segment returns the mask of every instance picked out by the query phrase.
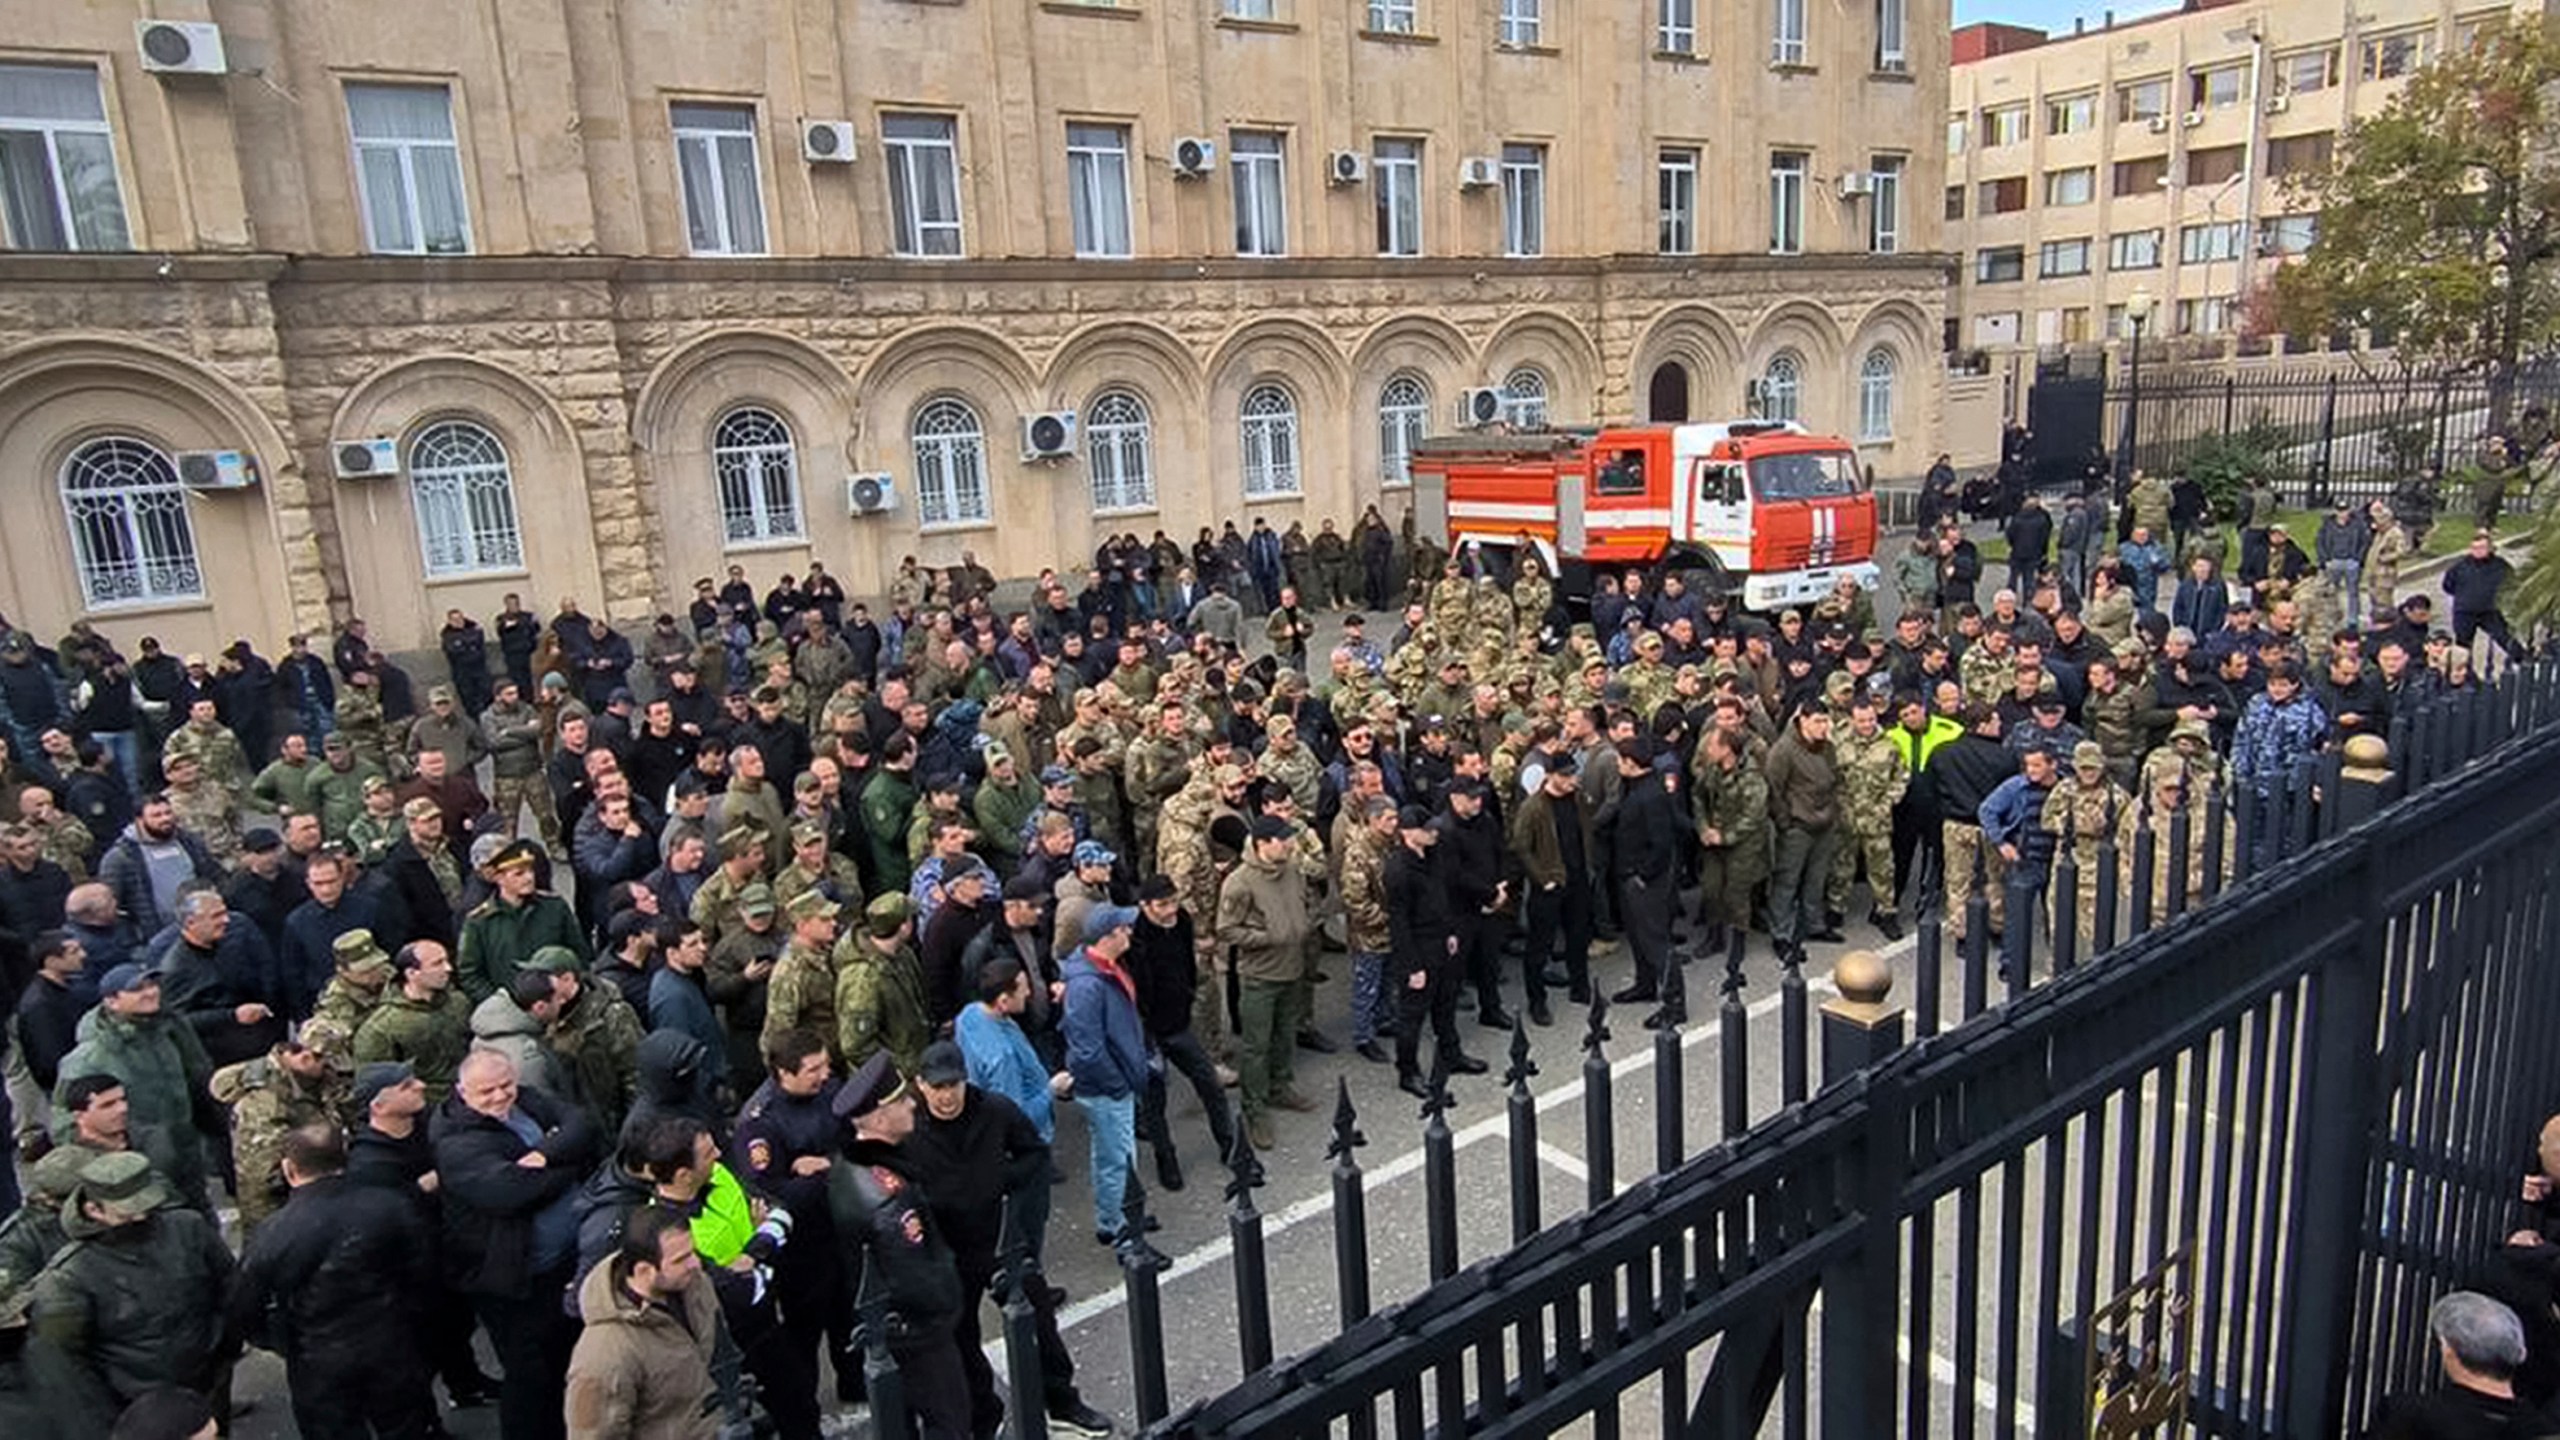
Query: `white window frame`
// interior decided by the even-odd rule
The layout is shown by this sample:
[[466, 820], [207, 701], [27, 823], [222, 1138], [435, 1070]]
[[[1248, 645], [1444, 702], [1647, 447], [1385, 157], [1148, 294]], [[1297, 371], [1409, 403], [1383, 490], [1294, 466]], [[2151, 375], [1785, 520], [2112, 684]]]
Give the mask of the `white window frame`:
[[2259, 222], [2257, 242], [2258, 254], [2279, 257], [2290, 257], [2307, 253], [2317, 241], [2320, 216], [2315, 213], [2286, 213], [2267, 217]]
[[1698, 30], [1696, 16], [1696, 0], [1658, 0], [1656, 53], [1690, 56], [1697, 54]]
[[2431, 63], [2434, 57], [2436, 36], [2434, 27], [2430, 25], [2366, 37], [2360, 43], [2360, 77], [2368, 82], [2381, 82], [2404, 78]]
[[2202, 265], [2236, 260], [2241, 254], [2243, 221], [2231, 220], [2181, 226], [2180, 243], [2180, 263]]
[[1547, 428], [1550, 422], [1550, 401], [1553, 387], [1546, 373], [1534, 366], [1515, 366], [1506, 376], [1502, 387], [1501, 416], [1506, 424], [1517, 430], [1539, 430]]
[[[1982, 149], [1993, 149], [2023, 143], [2030, 138], [2032, 131], [2032, 108], [2023, 101], [1983, 108], [1981, 125]], [[2014, 116], [2014, 124], [2008, 123]]]
[[1769, 236], [1768, 253], [1775, 255], [1798, 255], [1804, 253], [1806, 236], [1806, 191], [1811, 163], [1810, 153], [1801, 151], [1772, 151], [1769, 166]]
[[[2096, 196], [2096, 169], [2092, 166], [2079, 166], [2047, 171], [2044, 177], [2044, 204], [2050, 208], [2070, 208], [2094, 203]], [[2077, 198], [2071, 198], [2076, 179]]]
[[1371, 185], [1374, 195], [1376, 253], [1381, 257], [1410, 258], [1423, 254], [1422, 168], [1425, 151], [1424, 141], [1411, 137], [1379, 137], [1374, 140], [1371, 161]]
[[1372, 32], [1392, 34], [1419, 34], [1418, 17], [1418, 0], [1367, 0], [1368, 28]]
[[1907, 167], [1907, 158], [1899, 155], [1870, 156], [1871, 193], [1869, 200], [1868, 248], [1872, 254], [1899, 254], [1899, 240], [1902, 227], [1902, 186]]
[[2099, 109], [2099, 93], [2092, 89], [2049, 99], [2045, 103], [2048, 136], [2061, 136], [2085, 132], [2097, 128]]
[[2113, 233], [2109, 238], [2108, 268], [2112, 271], [2131, 271], [2157, 269], [2162, 264], [2163, 234], [2157, 226], [2153, 228]]
[[2250, 72], [2247, 64], [2225, 64], [2201, 67], [2192, 72], [2189, 97], [2193, 108], [2200, 110], [2217, 110], [2231, 108], [2246, 103], [2250, 97]]
[[[22, 113], [0, 113], [0, 143], [7, 143], [8, 152], [0, 152], [0, 181], [6, 177], [5, 154], [37, 150], [41, 157], [40, 196], [20, 184], [6, 184], [7, 193], [45, 200], [53, 233], [37, 237], [24, 233], [27, 216], [11, 217], [12, 206], [0, 201], [0, 245], [19, 250], [54, 249], [75, 253], [131, 250], [130, 226], [124, 209], [111, 126], [107, 120], [99, 73], [90, 66], [0, 63], [0, 86], [13, 74], [30, 84], [47, 79], [63, 85], [63, 98], [70, 99], [72, 79], [86, 78], [76, 106], [29, 106]], [[89, 177], [86, 195], [78, 194], [65, 164], [66, 146], [78, 153], [74, 161]], [[77, 109], [78, 114], [38, 114], [37, 109]], [[60, 240], [59, 246], [33, 244], [36, 238]]]
[[1503, 200], [1504, 255], [1511, 258], [1533, 258], [1545, 255], [1545, 170], [1547, 146], [1533, 143], [1508, 143], [1503, 146], [1500, 159]]
[[1968, 116], [1956, 115], [1948, 118], [1946, 153], [1950, 156], [1961, 155], [1965, 150], [1971, 130]]
[[2170, 104], [2170, 77], [2165, 74], [2122, 83], [2116, 87], [2115, 112], [2118, 123], [2144, 123], [2168, 114]]
[[1115, 387], [1095, 396], [1082, 417], [1091, 505], [1095, 515], [1125, 514], [1154, 511], [1158, 506], [1152, 463], [1152, 430], [1150, 413], [1143, 397], [1126, 387]]
[[935, 394], [916, 409], [907, 431], [913, 456], [920, 528], [926, 530], [962, 528], [991, 523], [992, 510], [984, 426], [974, 405], [956, 394]]
[[[1976, 251], [1974, 270], [1974, 284], [2003, 284], [2020, 282], [2026, 278], [2026, 262], [2024, 245], [2008, 244], [1982, 247]], [[2016, 258], [2016, 274], [1994, 275], [1992, 263], [1994, 257], [2012, 257]]]
[[1544, 0], [1500, 0], [1498, 43], [1505, 48], [1535, 48], [1542, 44]]
[[1239, 129], [1229, 131], [1229, 170], [1234, 209], [1236, 254], [1241, 257], [1281, 257], [1287, 255], [1286, 135], [1280, 131]]
[[1408, 370], [1391, 376], [1381, 388], [1378, 403], [1380, 446], [1380, 482], [1383, 489], [1406, 489], [1412, 485], [1410, 461], [1413, 448], [1430, 430], [1431, 392], [1426, 380]]
[[1893, 414], [1898, 382], [1898, 364], [1892, 351], [1886, 346], [1875, 346], [1863, 358], [1859, 375], [1859, 423], [1858, 438], [1861, 443], [1889, 443], [1893, 437]]
[[1223, 0], [1222, 13], [1229, 18], [1270, 22], [1278, 19], [1278, 0]]
[[[699, 256], [760, 256], [769, 252], [761, 191], [760, 149], [755, 105], [704, 101], [671, 101], [670, 121], [677, 153], [678, 186], [691, 254]], [[699, 171], [704, 188], [697, 193], [694, 168], [688, 164], [688, 152], [698, 152], [705, 162]], [[742, 178], [748, 193], [742, 198], [733, 192]], [[696, 204], [708, 206], [708, 214], [697, 213]], [[738, 166], [743, 149], [743, 171]]]
[[1772, 65], [1801, 66], [1808, 62], [1808, 0], [1772, 0], [1772, 27], [1769, 60]]
[[425, 425], [409, 443], [407, 466], [424, 575], [431, 580], [519, 572], [525, 569], [523, 538], [513, 491], [511, 462], [497, 433], [472, 420], [445, 417]]
[[[2315, 93], [2335, 87], [2340, 79], [2339, 47], [2334, 44], [2291, 52], [2275, 57], [2271, 66], [2276, 93], [2283, 95], [2298, 95]], [[2313, 83], [2303, 84], [2306, 68]]]
[[736, 405], [721, 415], [713, 427], [711, 447], [725, 542], [729, 548], [800, 540], [807, 534], [799, 484], [795, 440], [788, 422], [779, 413], [761, 404]]
[[1907, 40], [1908, 24], [1906, 0], [1876, 0], [1876, 48], [1874, 63], [1878, 71], [1889, 73], [1906, 73], [1909, 67]]
[[2040, 279], [2081, 277], [2091, 273], [2094, 260], [2094, 247], [2090, 236], [2049, 239], [2040, 242], [2037, 275]]
[[[891, 201], [893, 253], [902, 258], [953, 259], [965, 257], [965, 217], [958, 152], [958, 119], [954, 115], [925, 112], [887, 112], [881, 117], [881, 141]], [[951, 205], [949, 217], [927, 216], [925, 207], [930, 198], [928, 166], [941, 169]]]
[[[467, 255], [475, 252], [469, 196], [452, 111], [452, 93], [449, 85], [348, 82], [343, 93], [354, 159], [354, 179], [369, 251], [373, 253]], [[358, 129], [358, 96], [394, 92], [434, 93], [442, 98], [445, 124], [443, 137], [367, 137]], [[422, 167], [441, 183], [448, 178], [453, 187], [452, 205], [460, 227], [459, 248], [431, 248], [421, 198]], [[366, 181], [369, 157], [387, 159], [396, 164], [401, 207], [399, 216], [384, 216], [377, 208], [372, 187]], [[409, 243], [395, 244], [384, 227], [395, 222], [405, 227]]]
[[2231, 330], [2236, 313], [2236, 303], [2228, 296], [2211, 295], [2180, 299], [2177, 303], [2177, 323], [2179, 333], [2190, 335], [2222, 334]]
[[91, 612], [201, 600], [207, 592], [185, 491], [171, 457], [156, 444], [130, 435], [103, 435], [81, 443], [64, 458], [57, 479], [59, 500], [69, 533], [84, 609]]
[[1684, 255], [1697, 253], [1699, 234], [1698, 198], [1702, 152], [1698, 147], [1674, 146], [1657, 151], [1657, 253]]
[[1134, 248], [1134, 227], [1129, 179], [1129, 131], [1127, 126], [1102, 122], [1070, 121], [1067, 125], [1067, 164], [1074, 251], [1078, 258], [1107, 259], [1132, 257]]
[[1251, 386], [1239, 402], [1239, 432], [1243, 496], [1249, 501], [1302, 494], [1299, 414], [1293, 393], [1278, 381], [1265, 379]]
[[1761, 374], [1759, 418], [1772, 421], [1791, 422], [1801, 419], [1803, 361], [1793, 349], [1780, 351], [1771, 357]]

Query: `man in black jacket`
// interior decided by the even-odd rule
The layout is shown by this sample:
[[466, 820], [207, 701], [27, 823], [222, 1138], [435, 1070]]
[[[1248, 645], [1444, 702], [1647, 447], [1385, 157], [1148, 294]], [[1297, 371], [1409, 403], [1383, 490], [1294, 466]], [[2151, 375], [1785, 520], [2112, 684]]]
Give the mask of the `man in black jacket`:
[[920, 1172], [905, 1146], [917, 1127], [917, 1103], [884, 1052], [863, 1063], [837, 1092], [831, 1109], [851, 1133], [841, 1159], [828, 1170], [828, 1207], [846, 1256], [848, 1281], [858, 1292], [864, 1270], [875, 1266], [889, 1314], [888, 1340], [921, 1440], [962, 1440], [974, 1434], [969, 1378], [960, 1351], [958, 1329], [968, 1298], [942, 1224], [920, 1186]]
[[1610, 997], [1613, 1004], [1668, 1000], [1663, 988], [1679, 984], [1670, 940], [1681, 848], [1688, 826], [1653, 761], [1657, 750], [1650, 736], [1633, 736], [1618, 750], [1617, 763], [1623, 786], [1615, 817], [1614, 879], [1618, 888], [1621, 922], [1636, 969], [1631, 985]]
[[496, 1052], [476, 1051], [463, 1061], [456, 1088], [436, 1113], [431, 1129], [442, 1204], [442, 1266], [445, 1282], [470, 1297], [504, 1371], [500, 1394], [501, 1431], [508, 1440], [560, 1440], [566, 1433], [560, 1398], [579, 1328], [564, 1307], [576, 1256], [575, 1193], [599, 1153], [594, 1133], [582, 1112], [531, 1091], [519, 1092], [515, 1064]]
[[[955, 1334], [969, 1387], [975, 1433], [995, 1434], [1003, 1413], [982, 1348], [979, 1302], [1011, 1256], [1000, 1252], [1009, 1213], [1023, 1224], [1015, 1197], [1032, 1186], [1045, 1186], [1051, 1151], [1034, 1126], [1011, 1101], [968, 1085], [965, 1061], [956, 1043], [939, 1040], [924, 1050], [915, 1081], [923, 1103], [914, 1134], [901, 1146], [928, 1200], [932, 1217], [950, 1244], [963, 1290], [963, 1303]], [[1088, 1436], [1109, 1435], [1112, 1423], [1083, 1400], [1074, 1383], [1074, 1364], [1055, 1323], [1054, 1292], [1035, 1271], [1025, 1276], [1025, 1290], [1034, 1314], [1048, 1427]]]
[[438, 1431], [427, 1371], [417, 1339], [418, 1299], [429, 1292], [432, 1249], [417, 1210], [390, 1190], [349, 1181], [347, 1140], [333, 1125], [321, 1124], [293, 1130], [282, 1141], [282, 1170], [292, 1196], [257, 1232], [242, 1261], [232, 1299], [233, 1325], [252, 1343], [283, 1356], [296, 1427], [306, 1436], [373, 1436], [380, 1440], [422, 1440]]
[[443, 1379], [452, 1404], [458, 1408], [482, 1406], [497, 1394], [498, 1382], [480, 1373], [472, 1342], [476, 1324], [468, 1299], [445, 1282], [436, 1259], [440, 1229], [440, 1182], [428, 1133], [427, 1087], [408, 1063], [378, 1062], [361, 1066], [353, 1077], [350, 1106], [356, 1121], [349, 1137], [347, 1175], [351, 1184], [388, 1191], [408, 1204], [421, 1225], [429, 1268], [421, 1291], [418, 1329], [435, 1373]]
[[[1179, 1071], [1190, 1083], [1201, 1104], [1220, 1157], [1231, 1155], [1234, 1147], [1234, 1121], [1218, 1069], [1192, 1027], [1198, 982], [1194, 919], [1182, 907], [1173, 878], [1160, 874], [1148, 877], [1139, 890], [1140, 921], [1132, 929], [1132, 942], [1125, 964], [1137, 989], [1136, 1002], [1142, 1025], [1168, 1071]], [[1156, 1152], [1160, 1182], [1168, 1192], [1184, 1188], [1167, 1114], [1167, 1072], [1152, 1075], [1140, 1104], [1139, 1127]], [[1063, 1068], [1062, 1057], [1052, 1068]]]
[[1924, 784], [1937, 806], [1936, 817], [1941, 826], [1944, 879], [1944, 929], [1949, 940], [1962, 940], [1965, 924], [1965, 907], [1977, 867], [1983, 868], [1982, 882], [1990, 907], [1990, 926], [1995, 932], [2001, 927], [2005, 885], [1997, 851], [1984, 845], [1978, 810], [1992, 791], [2017, 771], [2017, 757], [1999, 739], [1999, 719], [1987, 706], [1972, 703], [1961, 714], [1967, 733], [1938, 747], [1923, 769]]
[[1400, 1089], [1417, 1098], [1429, 1099], [1432, 1090], [1418, 1063], [1419, 1039], [1426, 1017], [1433, 1030], [1440, 1060], [1449, 1073], [1483, 1074], [1488, 1065], [1463, 1051], [1456, 1027], [1455, 998], [1460, 977], [1459, 943], [1451, 916], [1449, 892], [1434, 851], [1441, 834], [1433, 816], [1419, 805], [1408, 805], [1399, 814], [1399, 846], [1386, 860], [1383, 887], [1387, 896], [1391, 942], [1389, 978], [1396, 988], [1397, 1038], [1396, 1055]]
[[1503, 878], [1504, 848], [1501, 824], [1488, 808], [1489, 786], [1481, 779], [1458, 775], [1447, 787], [1446, 811], [1438, 821], [1443, 833], [1439, 862], [1449, 880], [1452, 921], [1459, 944], [1459, 974], [1476, 990], [1478, 1023], [1507, 1031], [1514, 1021], [1501, 1002], [1500, 967], [1508, 926], [1504, 912], [1510, 892]]

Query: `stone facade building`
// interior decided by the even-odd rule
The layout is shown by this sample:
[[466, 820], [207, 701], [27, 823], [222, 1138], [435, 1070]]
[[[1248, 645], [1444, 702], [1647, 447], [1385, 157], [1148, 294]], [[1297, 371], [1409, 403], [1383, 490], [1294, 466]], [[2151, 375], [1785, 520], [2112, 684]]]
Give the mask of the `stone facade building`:
[[[1939, 442], [1946, 0], [504, 0], [466, 7], [244, 0], [24, 9], [0, 42], [0, 611], [51, 634], [80, 614], [187, 649], [370, 620], [380, 644], [425, 644], [449, 606], [484, 617], [514, 590], [546, 613], [565, 594], [626, 620], [678, 600], [698, 577], [741, 563], [758, 585], [822, 559], [854, 593], [876, 592], [899, 560], [975, 554], [1000, 575], [1079, 564], [1103, 534], [1397, 512], [1404, 445], [1456, 425], [1473, 388], [1498, 389], [1507, 420], [1553, 424], [1739, 414], [1748, 403], [1853, 437], [1881, 476], [1925, 469]], [[193, 489], [177, 474], [191, 452], [239, 452], [255, 482]], [[1056, 458], [1023, 459], [1026, 417], [1074, 411], [1082, 432]], [[887, 513], [849, 514], [847, 477], [889, 475]]]

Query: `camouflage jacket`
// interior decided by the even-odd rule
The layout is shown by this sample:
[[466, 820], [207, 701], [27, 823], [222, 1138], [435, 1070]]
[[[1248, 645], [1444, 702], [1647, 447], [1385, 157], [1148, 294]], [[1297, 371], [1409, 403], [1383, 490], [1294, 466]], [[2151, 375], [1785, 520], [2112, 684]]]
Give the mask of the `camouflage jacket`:
[[838, 945], [840, 964], [831, 1001], [836, 1026], [827, 1032], [837, 1043], [843, 1064], [852, 1068], [885, 1051], [902, 1074], [912, 1077], [933, 1034], [921, 965], [912, 946], [904, 944], [885, 954], [866, 937], [855, 937]]

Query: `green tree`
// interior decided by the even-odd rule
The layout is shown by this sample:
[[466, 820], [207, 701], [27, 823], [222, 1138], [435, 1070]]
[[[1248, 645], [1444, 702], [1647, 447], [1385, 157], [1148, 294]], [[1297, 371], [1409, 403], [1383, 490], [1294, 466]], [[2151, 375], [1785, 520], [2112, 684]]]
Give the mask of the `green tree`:
[[2319, 213], [2319, 235], [2302, 262], [2280, 268], [2273, 285], [2274, 318], [2289, 335], [2318, 336], [2357, 326], [2393, 336], [2395, 345], [2454, 364], [2486, 369], [2490, 382], [2490, 426], [2503, 431], [2510, 422], [2518, 362], [2551, 341], [2555, 329], [2554, 270], [2560, 251], [2560, 47], [2537, 24], [2515, 23], [2497, 28], [2475, 49], [2447, 56], [2413, 76], [2379, 115], [2355, 123], [2340, 135], [2330, 167], [2288, 181], [2288, 203]]

